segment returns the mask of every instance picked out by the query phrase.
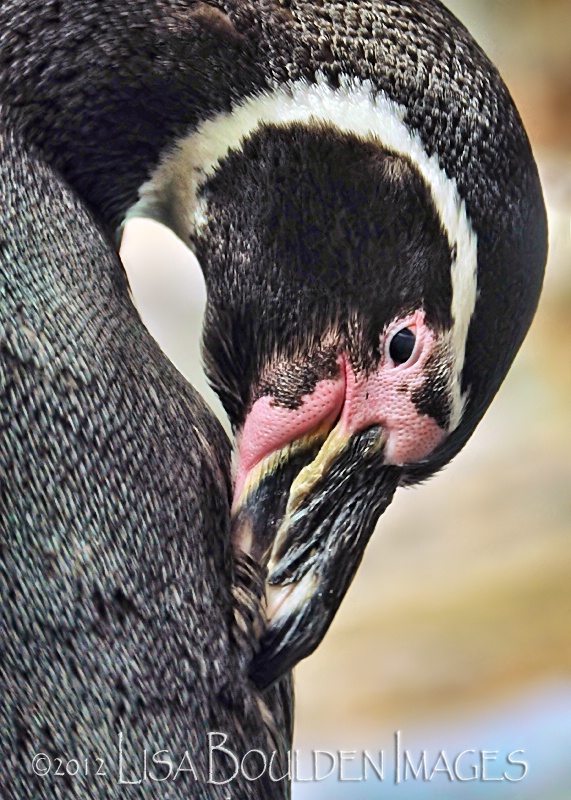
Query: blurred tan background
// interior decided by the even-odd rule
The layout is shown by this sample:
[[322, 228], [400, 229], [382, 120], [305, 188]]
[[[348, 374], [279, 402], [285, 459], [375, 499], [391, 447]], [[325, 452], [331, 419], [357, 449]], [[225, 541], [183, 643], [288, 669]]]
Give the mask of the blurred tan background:
[[[450, 781], [446, 774], [395, 786], [393, 776], [355, 783], [339, 779], [338, 769], [328, 780], [295, 783], [294, 798], [305, 800], [387, 797], [571, 800], [571, 301], [571, 0], [449, 0], [448, 4], [472, 32], [500, 70], [522, 114], [538, 158], [549, 212], [551, 249], [544, 295], [534, 326], [500, 394], [465, 450], [446, 471], [421, 488], [401, 491], [379, 525], [357, 577], [323, 645], [296, 670], [297, 706], [296, 745], [309, 776], [311, 749], [385, 751], [392, 769], [393, 731], [400, 730], [417, 763], [424, 749], [430, 769], [443, 748], [451, 759], [465, 749], [498, 751], [498, 769], [492, 763], [491, 776], [502, 775], [506, 753], [519, 749], [530, 770], [522, 781]], [[178, 368], [220, 409], [199, 372], [199, 333], [205, 296], [199, 268], [180, 242], [152, 223], [136, 221], [128, 225], [122, 253], [143, 319]], [[519, 777], [522, 771], [512, 767], [511, 776]]]

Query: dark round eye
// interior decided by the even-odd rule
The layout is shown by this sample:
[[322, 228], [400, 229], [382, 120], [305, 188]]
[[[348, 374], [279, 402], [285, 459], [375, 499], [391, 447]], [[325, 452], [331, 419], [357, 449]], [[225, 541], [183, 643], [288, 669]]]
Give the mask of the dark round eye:
[[391, 340], [389, 348], [389, 353], [391, 358], [395, 364], [405, 364], [410, 358], [414, 350], [416, 339], [415, 335], [409, 328], [404, 328], [396, 333]]

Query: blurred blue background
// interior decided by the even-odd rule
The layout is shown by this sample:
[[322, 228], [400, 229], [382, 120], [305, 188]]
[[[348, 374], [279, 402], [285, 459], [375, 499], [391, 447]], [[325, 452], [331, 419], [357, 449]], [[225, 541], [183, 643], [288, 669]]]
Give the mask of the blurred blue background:
[[[551, 248], [545, 291], [535, 324], [501, 392], [467, 447], [441, 475], [419, 489], [403, 490], [381, 520], [360, 571], [323, 645], [296, 669], [298, 779], [313, 774], [312, 750], [333, 752], [337, 767], [327, 780], [294, 783], [294, 800], [365, 800], [369, 798], [571, 800], [571, 270], [571, 2], [562, 0], [452, 0], [447, 4], [462, 19], [499, 68], [523, 116], [538, 159], [549, 213]], [[180, 242], [153, 223], [134, 221], [128, 225], [123, 251], [136, 302], [147, 325], [178, 368], [220, 409], [199, 368], [199, 339], [204, 290], [198, 266]], [[429, 774], [443, 749], [450, 763], [464, 749], [476, 750], [472, 757], [479, 764], [480, 751], [498, 751], [497, 763], [489, 762], [489, 775], [519, 777], [523, 770], [505, 763], [506, 754], [519, 749], [529, 769], [522, 781], [457, 781], [440, 772], [431, 779], [394, 783], [394, 733], [398, 730], [416, 765], [425, 750]], [[361, 751], [385, 751], [385, 780], [347, 781], [362, 774]], [[353, 774], [347, 763], [339, 780], [340, 750], [357, 751]], [[469, 776], [469, 753], [461, 762], [460, 773]], [[327, 758], [320, 755], [317, 763], [323, 775]]]

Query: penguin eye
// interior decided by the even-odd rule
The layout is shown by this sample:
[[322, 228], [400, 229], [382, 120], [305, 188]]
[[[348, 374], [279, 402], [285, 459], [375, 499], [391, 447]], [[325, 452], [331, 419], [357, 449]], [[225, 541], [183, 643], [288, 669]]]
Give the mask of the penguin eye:
[[408, 328], [404, 328], [395, 333], [389, 345], [389, 353], [393, 362], [398, 365], [406, 363], [411, 357], [415, 348], [416, 338], [415, 334]]

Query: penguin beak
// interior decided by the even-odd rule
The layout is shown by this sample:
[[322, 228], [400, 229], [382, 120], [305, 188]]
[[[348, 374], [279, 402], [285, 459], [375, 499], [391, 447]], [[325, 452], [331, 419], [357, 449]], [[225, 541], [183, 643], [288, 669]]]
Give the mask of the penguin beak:
[[378, 518], [390, 504], [402, 472], [402, 468], [383, 464], [385, 433], [378, 425], [344, 439], [337, 425], [326, 437], [314, 436], [303, 443], [285, 459], [279, 459], [268, 469], [263, 471], [233, 514], [233, 533], [235, 544], [261, 566], [266, 575], [266, 626], [251, 668], [251, 677], [259, 688], [266, 688], [316, 648], [323, 638], [355, 574]]

